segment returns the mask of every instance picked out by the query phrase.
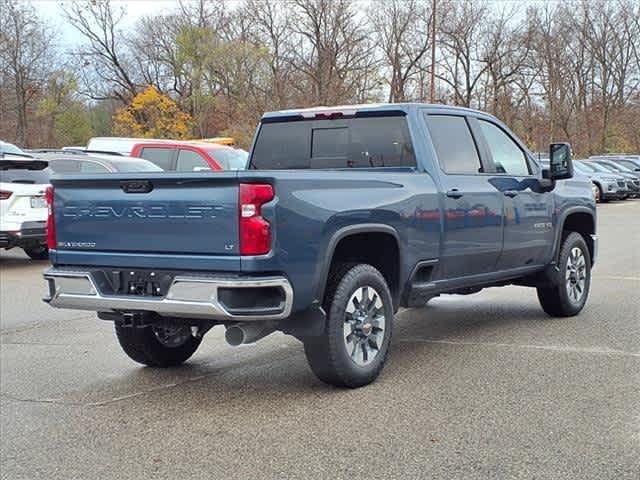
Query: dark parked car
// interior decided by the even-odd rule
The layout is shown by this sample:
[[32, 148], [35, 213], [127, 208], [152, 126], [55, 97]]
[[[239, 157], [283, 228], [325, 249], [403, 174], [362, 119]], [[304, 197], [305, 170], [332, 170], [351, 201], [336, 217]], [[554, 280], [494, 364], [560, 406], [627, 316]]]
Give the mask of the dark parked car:
[[596, 207], [589, 179], [575, 176], [568, 144], [551, 144], [549, 169], [540, 169], [521, 141], [502, 123], [491, 115], [470, 109], [418, 104], [388, 104], [293, 110], [265, 114], [258, 128], [247, 170], [196, 173], [134, 174], [53, 178], [49, 242], [53, 267], [45, 273], [50, 293], [46, 301], [55, 307], [96, 311], [101, 319], [113, 321], [120, 346], [135, 361], [155, 367], [169, 367], [186, 361], [197, 349], [205, 333], [215, 325], [224, 325], [229, 344], [251, 343], [279, 329], [300, 339], [312, 370], [325, 383], [356, 388], [374, 380], [383, 369], [392, 336], [394, 314], [399, 307], [421, 306], [438, 294], [470, 294], [487, 287], [514, 284], [536, 288], [541, 307], [551, 316], [566, 317], [578, 314], [586, 303], [597, 250]]

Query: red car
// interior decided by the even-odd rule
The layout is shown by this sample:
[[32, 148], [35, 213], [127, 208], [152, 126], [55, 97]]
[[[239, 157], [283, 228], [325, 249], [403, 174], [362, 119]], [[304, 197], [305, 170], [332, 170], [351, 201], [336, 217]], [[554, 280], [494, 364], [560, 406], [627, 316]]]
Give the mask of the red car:
[[188, 141], [164, 141], [148, 140], [135, 144], [131, 152], [131, 156], [147, 159], [166, 171], [182, 171], [239, 170], [245, 168], [247, 159], [247, 151], [212, 143], [199, 143]]

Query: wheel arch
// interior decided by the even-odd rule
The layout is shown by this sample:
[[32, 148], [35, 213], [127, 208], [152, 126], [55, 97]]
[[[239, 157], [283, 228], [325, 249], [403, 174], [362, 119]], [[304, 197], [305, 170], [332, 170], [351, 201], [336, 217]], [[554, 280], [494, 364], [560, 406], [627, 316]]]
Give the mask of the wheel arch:
[[[400, 236], [395, 228], [386, 224], [359, 224], [347, 226], [339, 229], [331, 235], [324, 250], [326, 254], [320, 272], [316, 298], [322, 301], [324, 295], [330, 271], [337, 253], [341, 252], [340, 247], [350, 240], [359, 242], [366, 236], [375, 235], [379, 239], [385, 237], [387, 242], [394, 242], [396, 256], [387, 257], [388, 263], [395, 268], [395, 273], [391, 274], [389, 270], [375, 265], [381, 272], [386, 279], [393, 298], [394, 307], [398, 307], [401, 291], [403, 268], [403, 250], [401, 246]], [[367, 255], [363, 253], [361, 258], [366, 259]]]
[[593, 263], [595, 262], [596, 254], [596, 245], [594, 237], [596, 233], [596, 218], [594, 212], [587, 207], [577, 206], [566, 210], [558, 223], [559, 227], [555, 237], [554, 250], [554, 260], [557, 260], [564, 232], [569, 231], [577, 232], [582, 235], [589, 249], [589, 253]]

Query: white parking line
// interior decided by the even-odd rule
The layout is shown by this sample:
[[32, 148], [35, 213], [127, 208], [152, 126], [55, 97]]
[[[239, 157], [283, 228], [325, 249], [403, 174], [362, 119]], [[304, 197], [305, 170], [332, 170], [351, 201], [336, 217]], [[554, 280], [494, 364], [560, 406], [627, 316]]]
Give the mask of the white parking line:
[[417, 338], [400, 339], [399, 341], [405, 343], [423, 343], [444, 344], [468, 346], [493, 347], [504, 348], [552, 351], [557, 352], [599, 355], [616, 356], [640, 357], [640, 352], [630, 352], [602, 347], [578, 347], [566, 345], [538, 345], [518, 344], [487, 342], [477, 342], [453, 340], [425, 339]]
[[594, 276], [591, 278], [595, 279], [612, 280], [633, 281], [640, 281], [640, 277], [624, 276], [613, 276], [601, 275], [603, 276], [597, 275], [599, 276]]

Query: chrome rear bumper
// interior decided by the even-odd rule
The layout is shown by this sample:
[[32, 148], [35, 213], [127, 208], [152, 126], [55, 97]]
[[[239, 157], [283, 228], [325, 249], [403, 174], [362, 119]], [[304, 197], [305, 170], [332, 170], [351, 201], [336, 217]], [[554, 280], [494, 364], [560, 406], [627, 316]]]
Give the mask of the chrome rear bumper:
[[[287, 279], [283, 277], [228, 278], [176, 276], [173, 280], [165, 297], [148, 297], [135, 295], [125, 296], [104, 295], [99, 290], [90, 272], [58, 270], [52, 268], [44, 273], [44, 277], [49, 283], [49, 295], [44, 301], [57, 308], [77, 309], [104, 312], [153, 312], [162, 316], [207, 319], [223, 321], [256, 321], [285, 319], [290, 315], [293, 301], [293, 291]], [[218, 299], [218, 288], [242, 289], [247, 288], [274, 288], [281, 289], [283, 300], [277, 308], [254, 309], [241, 314], [233, 313]]]

